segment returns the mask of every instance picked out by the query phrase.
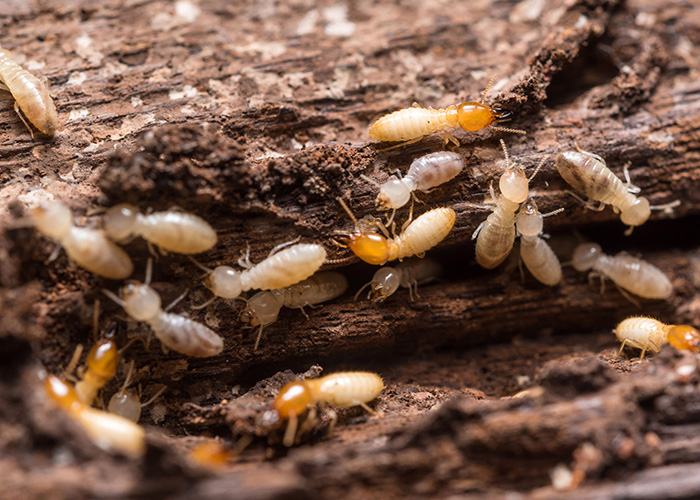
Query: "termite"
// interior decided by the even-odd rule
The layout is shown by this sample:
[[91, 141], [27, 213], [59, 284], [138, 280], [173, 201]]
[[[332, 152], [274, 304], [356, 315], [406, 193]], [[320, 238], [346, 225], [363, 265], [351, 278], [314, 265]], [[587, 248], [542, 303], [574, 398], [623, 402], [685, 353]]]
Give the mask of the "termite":
[[289, 420], [283, 443], [287, 446], [292, 446], [296, 433], [298, 418], [312, 405], [322, 403], [341, 408], [360, 406], [371, 413], [374, 413], [367, 404], [378, 396], [385, 387], [382, 378], [376, 373], [357, 371], [335, 373], [316, 379], [312, 379], [290, 382], [283, 387], [274, 400], [273, 407], [279, 419]]
[[195, 357], [207, 357], [219, 354], [223, 349], [223, 342], [222, 338], [206, 326], [186, 317], [166, 312], [184, 297], [183, 294], [165, 309], [161, 309], [161, 299], [158, 293], [149, 286], [152, 272], [152, 262], [149, 258], [146, 273], [145, 283], [133, 282], [120, 289], [121, 298], [109, 290], [103, 289], [103, 293], [124, 308], [125, 312], [134, 320], [147, 323], [151, 328], [158, 339], [167, 347], [180, 353]]
[[348, 247], [358, 258], [372, 265], [382, 265], [387, 262], [412, 256], [422, 257], [425, 253], [443, 240], [452, 229], [456, 220], [456, 213], [450, 208], [436, 208], [425, 213], [413, 221], [397, 236], [390, 239], [383, 224], [379, 223], [379, 227], [384, 230], [385, 235], [366, 231], [360, 225], [353, 213], [343, 200], [338, 200], [355, 225], [355, 232], [349, 233], [337, 231], [333, 239], [340, 247]]
[[163, 250], [180, 254], [195, 254], [204, 252], [212, 248], [216, 244], [218, 239], [215, 231], [204, 219], [192, 214], [176, 210], [143, 214], [133, 205], [121, 204], [108, 209], [103, 219], [105, 231], [110, 238], [119, 243], [127, 241], [136, 236], [140, 236], [152, 244]]
[[[639, 187], [632, 185], [627, 166], [623, 167], [626, 180], [625, 184], [608, 168], [604, 159], [598, 155], [579, 149], [576, 151], [570, 151], [557, 154], [555, 162], [558, 170], [563, 179], [577, 191], [587, 197], [586, 207], [595, 210], [603, 210], [607, 204], [612, 205], [615, 212], [620, 214], [621, 221], [629, 227], [625, 234], [630, 235], [634, 227], [644, 224], [650, 216], [652, 210], [668, 210], [680, 204], [679, 200], [661, 206], [651, 206], [645, 197], [636, 196], [640, 191]], [[597, 208], [592, 204], [593, 200], [601, 203]]]
[[412, 302], [415, 297], [419, 297], [417, 290], [419, 284], [425, 284], [439, 277], [442, 272], [442, 266], [436, 261], [429, 258], [423, 259], [410, 259], [392, 267], [386, 266], [376, 271], [371, 281], [363, 286], [355, 295], [355, 301], [365, 288], [369, 286], [368, 299], [375, 303], [381, 303], [394, 293], [400, 286], [409, 290], [409, 297]]
[[216, 297], [195, 308], [201, 308], [207, 305], [217, 297], [228, 299], [238, 298], [243, 292], [253, 289], [272, 290], [283, 288], [299, 282], [313, 275], [326, 260], [327, 254], [323, 246], [316, 244], [296, 244], [282, 250], [278, 250], [290, 243], [284, 243], [275, 247], [266, 259], [256, 265], [251, 264], [247, 251], [245, 258], [239, 259], [238, 264], [247, 269], [242, 272], [228, 266], [219, 266], [212, 270], [200, 264], [193, 259], [194, 263], [207, 272], [204, 284]]
[[377, 204], [387, 209], [395, 210], [404, 206], [410, 199], [414, 191], [418, 190], [425, 192], [446, 182], [457, 176], [464, 169], [464, 159], [459, 153], [444, 151], [429, 154], [419, 157], [412, 162], [406, 175], [400, 179], [393, 174], [385, 183], [381, 184], [363, 175], [364, 179], [380, 188], [380, 192], [377, 198]]
[[114, 450], [131, 455], [141, 455], [145, 450], [144, 430], [141, 426], [121, 416], [93, 408], [82, 401], [72, 386], [53, 375], [47, 375], [44, 381], [44, 386], [47, 396], [60, 408], [78, 422], [96, 445], [107, 450]]
[[476, 240], [476, 260], [484, 268], [493, 269], [502, 263], [508, 256], [512, 250], [515, 239], [515, 229], [516, 213], [521, 203], [525, 201], [529, 194], [529, 183], [539, 171], [547, 157], [542, 159], [529, 179], [520, 165], [510, 161], [505, 142], [501, 140], [501, 145], [504, 152], [506, 168], [499, 180], [500, 195], [496, 197], [493, 187], [491, 187], [491, 196], [495, 204], [492, 213], [476, 229], [471, 237]]
[[636, 348], [641, 350], [640, 360], [644, 358], [646, 351], [650, 350], [654, 352], [659, 352], [661, 346], [667, 342], [667, 334], [677, 325], [667, 325], [653, 318], [641, 316], [635, 316], [626, 319], [619, 323], [613, 331], [622, 344], [617, 354], [619, 356], [626, 345]]
[[593, 243], [582, 243], [576, 247], [573, 254], [572, 263], [575, 270], [583, 272], [593, 270], [588, 277], [600, 276], [602, 280], [608, 277], [619, 287], [641, 297], [651, 299], [666, 299], [670, 297], [673, 291], [673, 287], [670, 281], [662, 271], [653, 265], [640, 259], [623, 252], [615, 256], [609, 256], [603, 253], [600, 245]]
[[412, 107], [399, 110], [381, 117], [370, 126], [369, 133], [372, 139], [384, 142], [403, 142], [409, 144], [417, 142], [427, 135], [439, 132], [446, 142], [450, 141], [459, 146], [459, 141], [445, 130], [449, 128], [454, 128], [458, 126], [467, 131], [474, 132], [488, 127], [495, 130], [521, 134], [525, 134], [525, 131], [495, 126], [494, 124], [509, 120], [512, 116], [512, 111], [496, 106], [489, 106], [484, 103], [486, 95], [495, 78], [493, 77], [482, 94], [481, 102], [465, 102], [439, 109], [423, 108], [416, 103]]
[[42, 133], [48, 136], [54, 135], [58, 125], [58, 119], [55, 104], [50, 96], [47, 81], [39, 79], [23, 68], [16, 62], [10, 52], [0, 47], [0, 89], [11, 93], [15, 101], [14, 107], [15, 111], [29, 131], [33, 139], [34, 134], [32, 129], [24, 117]]
[[522, 205], [516, 216], [516, 228], [520, 238], [520, 255], [527, 268], [537, 280], [546, 285], [553, 286], [559, 283], [562, 277], [562, 269], [558, 258], [546, 241], [541, 236], [543, 228], [543, 218], [560, 213], [563, 208], [546, 214], [541, 214], [533, 200], [529, 200]]
[[68, 207], [59, 202], [42, 203], [32, 211], [33, 224], [39, 232], [59, 244], [55, 252], [63, 247], [70, 258], [79, 265], [92, 272], [101, 276], [112, 279], [124, 279], [131, 275], [133, 268], [132, 262], [128, 255], [119, 247], [108, 239], [104, 231], [73, 226], [73, 216]]
[[672, 328], [668, 331], [667, 336], [668, 343], [675, 348], [681, 350], [688, 350], [695, 353], [700, 352], [700, 331], [693, 327], [688, 325], [672, 325]]
[[141, 403], [139, 395], [134, 390], [128, 389], [133, 371], [134, 364], [132, 360], [127, 371], [125, 380], [119, 391], [113, 394], [109, 401], [107, 409], [111, 413], [117, 414], [134, 422], [138, 422], [140, 418], [142, 409], [150, 404], [163, 394], [167, 387], [163, 387], [159, 390], [145, 403]]
[[331, 271], [317, 273], [310, 277], [296, 284], [280, 289], [259, 292], [248, 299], [247, 303], [240, 316], [242, 321], [254, 327], [259, 326], [259, 330], [256, 339], [254, 350], [258, 348], [263, 328], [273, 323], [277, 318], [282, 306], [292, 309], [299, 309], [308, 318], [303, 308], [308, 306], [310, 307], [337, 298], [347, 290], [348, 284], [347, 279], [340, 273]]

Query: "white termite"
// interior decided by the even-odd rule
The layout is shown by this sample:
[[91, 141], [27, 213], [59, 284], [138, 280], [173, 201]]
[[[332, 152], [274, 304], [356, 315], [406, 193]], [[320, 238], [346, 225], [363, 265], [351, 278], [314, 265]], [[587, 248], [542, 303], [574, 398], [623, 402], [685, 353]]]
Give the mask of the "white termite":
[[619, 356], [626, 345], [636, 348], [641, 350], [640, 360], [643, 358], [647, 350], [658, 352], [663, 344], [667, 342], [667, 338], [668, 332], [676, 325], [667, 325], [655, 319], [641, 316], [637, 316], [628, 318], [619, 323], [613, 331], [622, 344], [621, 345], [617, 355]]
[[122, 306], [127, 314], [135, 320], [147, 323], [152, 329], [156, 337], [167, 347], [180, 353], [195, 357], [207, 357], [219, 354], [223, 349], [223, 342], [222, 338], [206, 326], [191, 319], [175, 314], [166, 311], [174, 306], [184, 295], [179, 298], [164, 310], [161, 307], [161, 299], [158, 293], [150, 287], [152, 261], [148, 260], [145, 283], [136, 282], [130, 283], [120, 290], [120, 298], [110, 291], [102, 289], [104, 293], [118, 304]]
[[414, 160], [405, 176], [400, 178], [392, 174], [382, 185], [363, 175], [364, 179], [376, 185], [381, 189], [377, 199], [377, 204], [388, 209], [398, 209], [407, 204], [415, 190], [425, 192], [446, 182], [457, 176], [464, 169], [464, 158], [459, 154], [454, 152], [442, 151], [424, 155]]
[[[636, 196], [640, 191], [640, 187], [632, 185], [627, 166], [623, 169], [626, 180], [625, 184], [608, 168], [604, 159], [598, 155], [579, 149], [577, 151], [567, 151], [557, 155], [555, 161], [557, 169], [566, 182], [577, 191], [587, 197], [586, 207], [596, 210], [603, 210], [607, 204], [612, 205], [616, 213], [620, 213], [621, 221], [630, 227], [625, 234], [630, 234], [634, 227], [644, 224], [648, 219], [652, 210], [668, 210], [680, 204], [679, 200], [663, 205], [651, 207], [646, 197]], [[598, 207], [594, 206], [593, 201], [601, 203]]]
[[541, 214], [533, 200], [529, 200], [522, 205], [516, 217], [516, 228], [520, 238], [520, 255], [527, 268], [537, 280], [546, 285], [553, 286], [559, 283], [562, 277], [562, 269], [558, 258], [546, 241], [542, 238], [543, 218], [549, 216], [557, 214], [564, 209], [560, 209], [546, 214]]
[[[296, 244], [282, 250], [278, 248], [289, 245], [285, 243], [274, 248], [266, 259], [256, 265], [250, 263], [247, 252], [244, 259], [239, 259], [238, 264], [249, 269], [240, 271], [228, 266], [219, 266], [212, 270], [193, 261], [208, 273], [203, 284], [217, 297], [228, 299], [238, 298], [243, 292], [254, 289], [267, 290], [273, 290], [283, 288], [299, 282], [314, 274], [326, 260], [327, 254], [323, 246], [316, 244]], [[203, 307], [212, 301], [208, 301], [197, 308]]]
[[476, 239], [476, 260], [483, 267], [489, 269], [495, 268], [503, 262], [511, 252], [515, 238], [515, 216], [521, 203], [527, 199], [529, 192], [529, 183], [537, 173], [547, 158], [544, 157], [528, 180], [521, 166], [510, 161], [504, 141], [500, 140], [505, 156], [506, 169], [499, 179], [500, 196], [496, 197], [495, 192], [491, 186], [491, 195], [495, 204], [492, 213], [477, 228], [473, 234], [472, 239]]
[[98, 275], [112, 279], [124, 279], [130, 276], [133, 270], [133, 264], [128, 255], [119, 247], [107, 238], [105, 232], [101, 230], [77, 227], [73, 226], [73, 218], [69, 208], [59, 202], [46, 202], [33, 209], [32, 216], [33, 223], [38, 231], [60, 245], [56, 250], [63, 247], [69, 257], [80, 266]]
[[114, 393], [110, 399], [107, 408], [110, 413], [114, 413], [137, 423], [140, 418], [142, 409], [150, 404], [162, 394], [166, 389], [166, 387], [160, 388], [146, 403], [141, 403], [139, 395], [133, 390], [128, 388], [130, 383], [134, 364], [132, 360], [129, 366], [124, 383], [118, 392]]
[[340, 273], [332, 271], [318, 272], [310, 277], [296, 284], [280, 289], [259, 292], [250, 298], [241, 314], [241, 321], [255, 327], [259, 325], [259, 329], [254, 349], [257, 350], [263, 329], [277, 320], [278, 315], [282, 307], [300, 310], [306, 316], [304, 307], [310, 307], [337, 298], [347, 290], [348, 284], [347, 279]]
[[177, 210], [172, 210], [142, 214], [135, 206], [127, 204], [121, 204], [108, 209], [103, 219], [105, 231], [110, 238], [118, 242], [127, 241], [136, 236], [140, 236], [163, 250], [180, 254], [195, 254], [204, 252], [212, 248], [217, 242], [217, 235], [213, 228], [203, 219], [195, 215]]
[[58, 124], [58, 119], [55, 105], [49, 94], [48, 84], [45, 79], [40, 79], [21, 67], [15, 60], [10, 51], [0, 48], [0, 89], [10, 92], [15, 100], [14, 109], [33, 137], [34, 133], [24, 117], [43, 134], [50, 136], [55, 134]]
[[417, 290], [418, 285], [429, 283], [441, 275], [442, 267], [438, 262], [430, 258], [420, 259], [408, 259], [392, 267], [388, 266], [383, 267], [376, 271], [371, 281], [362, 287], [355, 295], [355, 300], [365, 288], [369, 286], [368, 299], [376, 303], [382, 302], [397, 291], [399, 287], [408, 288], [410, 300], [414, 301], [414, 297], [419, 297]]
[[573, 254], [572, 263], [575, 269], [582, 272], [592, 270], [589, 277], [600, 276], [602, 280], [607, 277], [621, 288], [641, 297], [651, 299], [666, 299], [670, 297], [673, 291], [673, 287], [669, 279], [660, 269], [649, 263], [623, 252], [615, 256], [609, 256], [603, 253], [600, 245], [593, 243], [582, 243], [576, 247]]

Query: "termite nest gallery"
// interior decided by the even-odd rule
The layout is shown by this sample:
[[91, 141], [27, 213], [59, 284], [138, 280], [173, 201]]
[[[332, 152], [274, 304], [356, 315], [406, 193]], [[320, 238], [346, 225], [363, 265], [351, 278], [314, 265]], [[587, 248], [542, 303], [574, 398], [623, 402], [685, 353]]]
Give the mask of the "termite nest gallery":
[[[245, 241], [238, 242], [240, 254], [228, 254], [229, 263], [211, 268], [203, 264], [219, 241], [217, 222], [173, 206], [166, 211], [151, 211], [145, 199], [141, 206], [121, 203], [108, 207], [94, 207], [101, 214], [76, 225], [69, 200], [48, 200], [27, 204], [28, 216], [16, 225], [30, 225], [57, 245], [51, 260], [63, 249], [73, 263], [97, 275], [124, 283], [107, 282], [96, 290], [122, 308], [132, 328], [147, 331], [144, 343], [155, 337], [164, 349], [187, 357], [214, 358], [251, 342], [253, 355], [259, 350], [263, 332], [274, 329], [281, 314], [315, 315], [313, 308], [342, 296], [350, 289], [347, 273], [337, 265], [356, 258], [372, 266], [381, 266], [365, 286], [351, 290], [357, 302], [365, 291], [371, 307], [387, 307], [387, 300], [420, 301], [419, 286], [438, 286], [449, 264], [426, 254], [446, 240], [457, 223], [458, 213], [449, 201], [426, 207], [419, 197], [441, 185], [463, 183], [470, 174], [464, 154], [454, 151], [437, 151], [413, 158], [406, 174], [392, 175], [383, 183], [364, 172], [355, 181], [371, 183], [377, 207], [368, 214], [357, 213], [346, 195], [333, 198], [333, 208], [343, 215], [344, 223], [312, 238], [307, 235], [271, 248], [267, 257], [253, 264]], [[632, 183], [625, 165], [623, 182], [598, 155], [581, 150], [575, 142], [557, 145], [553, 154], [539, 154], [534, 168], [510, 154], [504, 139], [500, 140], [505, 166], [490, 165], [490, 199], [478, 207], [481, 223], [468, 228], [475, 241], [475, 256], [469, 246], [462, 247], [464, 265], [473, 261], [489, 271], [503, 265], [519, 239], [519, 260], [541, 285], [555, 292], [565, 279], [561, 264], [614, 283], [633, 303], [630, 294], [646, 299], [667, 300], [675, 294], [672, 281], [661, 270], [640, 258], [624, 253], [608, 257], [596, 243], [580, 243], [572, 255], [558, 255], [548, 242], [543, 220], [565, 210], [556, 206], [539, 212], [539, 196], [550, 187], [544, 182], [531, 190], [540, 171], [558, 172], [586, 208], [601, 210], [610, 204], [629, 232], [649, 220], [653, 210], [671, 211], [680, 201], [652, 206]], [[41, 372], [46, 397], [78, 423], [99, 447], [135, 457], [145, 453], [145, 429], [138, 424], [141, 408], [165, 392], [164, 387], [145, 403], [129, 386], [135, 382], [135, 360], [125, 363], [123, 384], [104, 407], [103, 388], [116, 377], [121, 357], [115, 338], [105, 337], [95, 341], [79, 374], [68, 370], [62, 376]], [[338, 421], [331, 408], [363, 407], [369, 420], [384, 418], [369, 406], [386, 387], [380, 373], [345, 371], [288, 383], [270, 402], [260, 421], [288, 447], [304, 442], [306, 432], [318, 424], [318, 408], [332, 419], [328, 436]], [[417, 142], [435, 132], [458, 148], [461, 142], [446, 130], [457, 127], [470, 132], [527, 134], [525, 130], [503, 128], [501, 124], [516, 116], [513, 111], [485, 102], [490, 80], [480, 102], [463, 102], [440, 110], [416, 105], [382, 116], [369, 126], [369, 137], [380, 142], [375, 152], [392, 166], [388, 150]], [[153, 268], [170, 258], [171, 253], [187, 255], [191, 273], [205, 273], [192, 289], [204, 287], [212, 293], [191, 310], [233, 306], [232, 299], [242, 302], [238, 322], [229, 328], [255, 328], [253, 335], [231, 336], [185, 314], [170, 312], [190, 290], [166, 307], [152, 282]], [[20, 67], [5, 50], [0, 50], [0, 89], [11, 93], [23, 122], [50, 137], [59, 127], [56, 109], [46, 84]], [[678, 350], [700, 352], [700, 332], [690, 325], [670, 325], [642, 316], [629, 318], [610, 329], [621, 342], [619, 356], [626, 346], [640, 350], [640, 361], [648, 352], [658, 352], [666, 342]], [[144, 282], [131, 280], [134, 267], [125, 246], [142, 237], [149, 254]], [[208, 445], [194, 451], [202, 462], [228, 461], [231, 453], [219, 447]], [[138, 264], [147, 254], [133, 256]], [[401, 143], [386, 148], [381, 142]], [[339, 252], [343, 258], [328, 258]]]

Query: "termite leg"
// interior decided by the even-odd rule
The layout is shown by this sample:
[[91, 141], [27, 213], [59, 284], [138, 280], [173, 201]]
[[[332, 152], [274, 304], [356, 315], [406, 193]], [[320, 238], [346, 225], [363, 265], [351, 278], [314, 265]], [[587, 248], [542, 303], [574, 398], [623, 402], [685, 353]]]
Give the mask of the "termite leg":
[[385, 224], [386, 226], [390, 226], [393, 222], [396, 213], [396, 209], [392, 209], [391, 216], [388, 218], [386, 223]]
[[272, 256], [280, 250], [286, 247], [296, 243], [301, 239], [301, 236], [299, 236], [293, 240], [283, 243], [280, 244], [274, 247], [270, 252], [268, 256], [268, 258]]
[[332, 436], [335, 428], [337, 424], [338, 418], [337, 414], [334, 410], [329, 408], [327, 412], [329, 416], [331, 421], [330, 422], [328, 430], [328, 438], [330, 439]]
[[368, 412], [373, 415], [376, 415], [376, 412], [365, 403], [360, 401], [359, 401], [354, 405], [358, 405], [360, 406]]
[[299, 439], [302, 439], [304, 434], [310, 431], [318, 422], [317, 413], [317, 409], [315, 405], [310, 407], [301, 425], [296, 433]]
[[628, 161], [623, 168], [623, 172], [626, 182], [625, 187], [628, 192], [632, 194], [638, 194], [641, 190], [641, 188], [637, 186], [632, 184], [631, 179], [629, 172], [629, 167], [632, 163]]
[[619, 285], [615, 284], [616, 287], [622, 295], [634, 305], [638, 308], [642, 308], [640, 302], [635, 299], [626, 291], [621, 287]]
[[620, 347], [620, 348], [617, 353], [616, 357], [620, 357], [621, 354], [627, 342], [627, 339], [624, 339]]
[[75, 349], [67, 366], [63, 371], [65, 376], [70, 376], [76, 368], [83, 351], [83, 344], [78, 344]]
[[250, 269], [254, 267], [254, 265], [250, 260], [249, 255], [250, 257], [250, 247], [248, 242], [246, 242], [246, 250], [244, 254], [238, 259], [238, 265], [246, 269]]
[[422, 136], [416, 138], [401, 142], [393, 146], [392, 146], [385, 148], [381, 148], [381, 152], [385, 152], [402, 147], [407, 146], [409, 146], [418, 142], [424, 137]]
[[[402, 234], [408, 226], [412, 221], [413, 219], [414, 201], [412, 198], [409, 212], [409, 216], [402, 226], [401, 231]], [[394, 239], [396, 237], [395, 233], [394, 235]]]
[[298, 426], [298, 419], [296, 414], [292, 413], [289, 418], [287, 426], [284, 435], [283, 440], [283, 444], [287, 447], [291, 447], [294, 443], [295, 438]]
[[164, 312], [167, 312], [177, 305], [177, 304], [185, 298], [189, 292], [189, 289], [186, 289], [185, 291], [166, 307], [164, 308]]
[[470, 239], [475, 240], [478, 236], [478, 235], [485, 224], [485, 221], [481, 223], [477, 227], [472, 235], [472, 238]]
[[607, 166], [607, 164], [604, 158], [597, 154], [581, 149], [577, 141], [574, 144], [578, 152], [584, 154], [588, 155], [596, 159], [602, 163], [603, 163], [603, 165]]
[[524, 270], [522, 264], [522, 257], [519, 257], [518, 260], [518, 266], [521, 278], [521, 283], [524, 283], [525, 281], [525, 275]]
[[452, 143], [454, 146], [450, 148], [451, 152], [460, 147], [460, 142], [455, 136], [448, 132], [443, 130], [438, 133], [442, 138], [444, 142], [442, 147], [446, 147], [448, 143]]
[[196, 310], [200, 310], [206, 307], [216, 300], [219, 297], [215, 296], [208, 300], [203, 303], [203, 304], [191, 306], [191, 309]]
[[14, 104], [14, 109], [17, 114], [25, 126], [29, 131], [32, 139], [34, 139], [34, 133], [27, 121], [25, 119], [21, 112], [20, 108], [16, 100]]
[[[311, 319], [310, 318], [308, 314], [306, 312], [303, 307], [299, 307], [300, 312], [303, 314], [307, 321]], [[312, 307], [310, 304], [309, 307]]]
[[60, 243], [56, 245], [56, 246], [50, 255], [46, 260], [44, 263], [46, 265], [50, 264], [52, 262], [57, 259], [58, 256], [62, 247]]

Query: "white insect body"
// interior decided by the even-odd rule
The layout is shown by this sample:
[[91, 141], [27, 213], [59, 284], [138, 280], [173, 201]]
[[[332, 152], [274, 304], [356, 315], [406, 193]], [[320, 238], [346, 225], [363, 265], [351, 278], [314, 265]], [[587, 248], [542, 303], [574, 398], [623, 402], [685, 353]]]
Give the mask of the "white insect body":
[[356, 297], [362, 292], [366, 286], [370, 286], [368, 298], [376, 303], [382, 302], [397, 291], [399, 287], [407, 288], [409, 291], [410, 300], [418, 296], [417, 288], [419, 284], [425, 284], [437, 278], [442, 272], [442, 266], [436, 261], [429, 258], [423, 259], [410, 259], [400, 263], [393, 267], [385, 266], [376, 271], [371, 281], [357, 292]]
[[601, 202], [600, 211], [607, 205], [612, 205], [616, 213], [620, 213], [621, 221], [630, 227], [627, 234], [636, 226], [642, 225], [648, 220], [652, 209], [662, 209], [667, 210], [678, 205], [679, 201], [673, 202], [662, 206], [652, 207], [646, 198], [635, 196], [641, 189], [632, 185], [625, 167], [626, 184], [622, 182], [608, 167], [604, 159], [596, 154], [580, 150], [559, 153], [555, 160], [556, 166], [560, 174], [569, 185], [589, 199], [587, 206], [593, 208], [591, 201]]
[[397, 209], [405, 205], [410, 199], [412, 193], [417, 190], [425, 192], [446, 182], [457, 176], [464, 169], [464, 160], [460, 154], [454, 152], [442, 151], [421, 156], [413, 161], [406, 175], [400, 179], [393, 174], [385, 183], [380, 185], [380, 192], [377, 198], [377, 204], [389, 209]]
[[240, 264], [244, 264], [250, 268], [241, 272], [229, 266], [219, 266], [213, 270], [208, 269], [209, 273], [205, 279], [204, 284], [215, 296], [230, 299], [238, 298], [243, 292], [253, 289], [272, 290], [283, 288], [299, 282], [314, 274], [326, 260], [327, 255], [326, 250], [319, 244], [297, 244], [277, 252], [273, 251], [268, 258], [256, 265], [239, 261]]
[[676, 325], [667, 325], [655, 319], [647, 317], [640, 316], [638, 317], [631, 317], [624, 320], [617, 325], [614, 332], [622, 344], [618, 353], [618, 357], [626, 345], [642, 350], [640, 358], [642, 360], [647, 349], [657, 353], [663, 344], [667, 342], [667, 338], [668, 332]]
[[562, 277], [562, 269], [558, 258], [546, 241], [541, 236], [543, 225], [543, 216], [539, 211], [534, 201], [523, 203], [516, 217], [516, 227], [520, 237], [520, 255], [527, 268], [537, 280], [546, 285], [553, 286], [559, 283]]
[[325, 403], [335, 407], [346, 408], [356, 406], [364, 406], [378, 396], [384, 388], [384, 384], [382, 378], [374, 372], [339, 372], [315, 379], [309, 379], [304, 381], [317, 402]]
[[673, 291], [673, 287], [667, 276], [659, 269], [653, 265], [623, 252], [615, 256], [609, 256], [603, 253], [599, 245], [592, 243], [582, 243], [575, 249], [572, 260], [574, 268], [579, 271], [585, 271], [592, 270], [594, 274], [609, 278], [619, 287], [641, 297], [651, 299], [666, 299], [670, 297]]
[[33, 137], [33, 131], [24, 119], [19, 111], [43, 134], [50, 136], [55, 134], [58, 124], [58, 119], [55, 105], [49, 94], [49, 89], [45, 82], [39, 79], [21, 67], [14, 59], [10, 51], [0, 48], [0, 90], [6, 90], [10, 92], [15, 100], [15, 110], [29, 130]]
[[73, 226], [73, 219], [70, 211], [64, 204], [57, 202], [43, 204], [33, 210], [32, 217], [36, 229], [47, 237], [60, 244], [65, 250], [68, 256], [79, 265], [92, 272], [101, 276], [112, 279], [124, 279], [130, 276], [133, 270], [133, 264], [128, 255], [123, 250], [108, 239], [104, 231]]
[[331, 300], [341, 295], [347, 290], [348, 284], [347, 279], [340, 273], [331, 271], [317, 273], [310, 277], [296, 284], [280, 289], [259, 292], [250, 298], [241, 314], [241, 319], [252, 326], [260, 326], [254, 350], [258, 347], [261, 333], [263, 328], [273, 323], [277, 318], [282, 307], [303, 310], [307, 306], [311, 306]]
[[146, 402], [142, 404], [139, 396], [134, 390], [128, 389], [133, 371], [133, 360], [130, 364], [124, 383], [118, 392], [114, 393], [110, 399], [107, 408], [109, 412], [119, 415], [136, 423], [140, 419], [142, 408], [149, 405], [165, 391], [166, 387], [161, 389], [152, 397]]
[[104, 217], [104, 229], [109, 237], [118, 242], [126, 241], [135, 236], [140, 236], [163, 250], [181, 254], [195, 254], [204, 252], [212, 248], [216, 244], [218, 239], [215, 231], [204, 219], [192, 214], [176, 210], [171, 210], [146, 214], [140, 213], [136, 207], [126, 204], [121, 204], [109, 209]]

